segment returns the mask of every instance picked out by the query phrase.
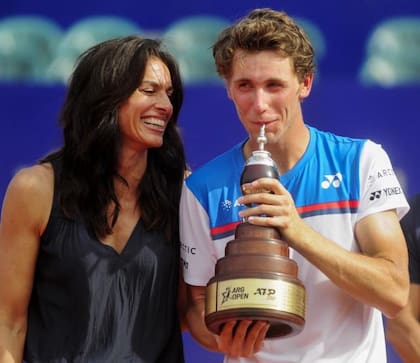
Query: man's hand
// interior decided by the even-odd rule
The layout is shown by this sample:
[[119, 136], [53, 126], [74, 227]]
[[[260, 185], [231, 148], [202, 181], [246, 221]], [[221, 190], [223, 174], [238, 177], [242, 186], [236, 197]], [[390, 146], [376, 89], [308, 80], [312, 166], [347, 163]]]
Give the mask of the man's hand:
[[264, 321], [240, 320], [242, 321], [231, 321], [224, 324], [221, 333], [217, 339], [220, 352], [233, 357], [250, 357], [260, 350], [267, 332], [270, 326], [268, 322]]

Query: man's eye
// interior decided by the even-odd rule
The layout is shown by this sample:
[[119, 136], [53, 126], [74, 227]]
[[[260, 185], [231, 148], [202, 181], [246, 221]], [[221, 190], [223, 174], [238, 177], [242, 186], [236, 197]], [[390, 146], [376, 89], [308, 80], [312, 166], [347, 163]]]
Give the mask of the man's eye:
[[249, 83], [240, 83], [239, 82], [238, 87], [242, 89], [248, 88], [250, 87]]

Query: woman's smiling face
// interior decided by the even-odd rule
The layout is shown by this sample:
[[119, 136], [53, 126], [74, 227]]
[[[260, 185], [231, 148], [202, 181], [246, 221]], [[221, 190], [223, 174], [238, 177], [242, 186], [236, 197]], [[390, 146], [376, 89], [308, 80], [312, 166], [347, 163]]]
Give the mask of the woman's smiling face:
[[170, 72], [167, 66], [159, 58], [151, 57], [147, 62], [143, 79], [138, 87], [133, 93], [121, 106], [119, 110], [119, 125], [123, 147], [130, 147], [138, 150], [159, 147], [162, 145], [164, 132], [173, 112], [173, 107], [169, 98], [173, 91]]

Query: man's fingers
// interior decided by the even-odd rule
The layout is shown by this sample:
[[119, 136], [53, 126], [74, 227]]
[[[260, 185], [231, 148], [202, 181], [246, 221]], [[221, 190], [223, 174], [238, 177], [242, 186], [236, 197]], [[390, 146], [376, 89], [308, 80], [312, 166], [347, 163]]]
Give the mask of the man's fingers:
[[268, 322], [262, 321], [241, 320], [243, 321], [230, 321], [225, 324], [218, 338], [219, 350], [228, 355], [234, 357], [249, 357], [254, 355], [261, 347], [267, 332], [270, 326]]
[[253, 352], [254, 354], [260, 350], [262, 346], [263, 342], [270, 327], [270, 324], [267, 322], [257, 322], [256, 326], [257, 325], [260, 324], [260, 327], [257, 332], [256, 331], [257, 336], [254, 343], [254, 350]]
[[229, 353], [233, 338], [233, 335], [234, 329], [237, 323], [237, 321], [229, 321], [223, 325], [221, 332], [218, 339], [219, 350], [224, 353], [227, 354]]

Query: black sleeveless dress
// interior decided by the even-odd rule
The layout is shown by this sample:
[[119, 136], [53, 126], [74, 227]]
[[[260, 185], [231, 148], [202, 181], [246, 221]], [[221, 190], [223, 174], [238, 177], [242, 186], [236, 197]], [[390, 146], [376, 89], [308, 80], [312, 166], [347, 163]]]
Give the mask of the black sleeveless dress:
[[[61, 213], [57, 203], [57, 191], [55, 191], [52, 211], [46, 230], [42, 236], [28, 316], [28, 327], [24, 358], [27, 363], [167, 363], [184, 363], [182, 339], [176, 304], [179, 264], [179, 246], [166, 240], [162, 232], [146, 232], [140, 219], [121, 254], [89, 234], [81, 220], [69, 220]], [[52, 164], [57, 175], [57, 165]]]

